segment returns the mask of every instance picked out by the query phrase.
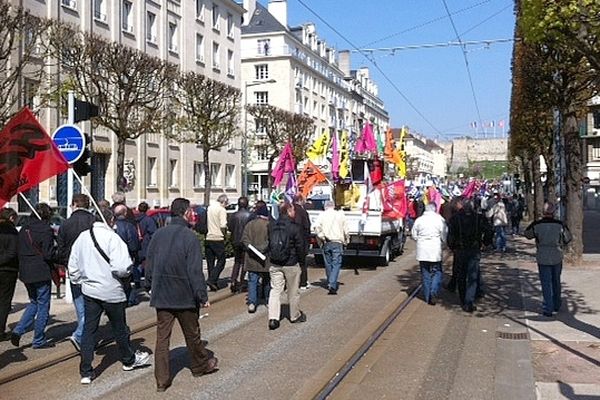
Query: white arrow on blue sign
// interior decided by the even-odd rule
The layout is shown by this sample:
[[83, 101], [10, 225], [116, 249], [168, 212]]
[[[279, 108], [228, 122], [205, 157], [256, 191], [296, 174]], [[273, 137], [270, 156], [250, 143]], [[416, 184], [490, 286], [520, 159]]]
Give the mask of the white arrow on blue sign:
[[52, 135], [53, 139], [59, 150], [68, 162], [71, 164], [75, 163], [82, 155], [85, 148], [85, 136], [78, 126], [69, 124], [65, 124], [57, 128]]

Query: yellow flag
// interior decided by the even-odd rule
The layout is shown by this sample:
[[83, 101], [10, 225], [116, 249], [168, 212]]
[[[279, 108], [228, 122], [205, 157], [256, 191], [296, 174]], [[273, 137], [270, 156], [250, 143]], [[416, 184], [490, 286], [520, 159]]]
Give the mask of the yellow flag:
[[339, 177], [343, 179], [347, 178], [349, 175], [349, 163], [350, 165], [349, 159], [350, 155], [349, 154], [349, 136], [347, 131], [343, 131], [340, 138], [340, 158], [339, 173]]
[[330, 138], [329, 131], [325, 130], [315, 141], [306, 152], [307, 157], [313, 162], [318, 163], [320, 159], [324, 158], [326, 156], [328, 147], [329, 146]]
[[401, 178], [405, 178], [406, 176], [406, 158], [407, 156], [404, 147], [404, 139], [407, 133], [407, 130], [404, 126], [401, 130], [400, 139], [400, 145], [399, 150], [395, 150], [398, 152], [399, 156], [399, 160], [396, 165], [397, 165], [398, 171]]

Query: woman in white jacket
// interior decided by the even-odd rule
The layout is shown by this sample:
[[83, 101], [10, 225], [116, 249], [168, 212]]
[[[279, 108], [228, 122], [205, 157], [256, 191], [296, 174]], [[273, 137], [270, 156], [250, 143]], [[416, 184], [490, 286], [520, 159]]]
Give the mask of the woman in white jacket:
[[440, 289], [442, 280], [442, 247], [446, 240], [448, 231], [446, 223], [442, 216], [436, 212], [436, 206], [433, 202], [426, 205], [424, 214], [416, 220], [411, 231], [412, 238], [417, 241], [416, 258], [420, 265], [422, 279], [424, 300], [431, 305], [437, 304], [435, 300]]

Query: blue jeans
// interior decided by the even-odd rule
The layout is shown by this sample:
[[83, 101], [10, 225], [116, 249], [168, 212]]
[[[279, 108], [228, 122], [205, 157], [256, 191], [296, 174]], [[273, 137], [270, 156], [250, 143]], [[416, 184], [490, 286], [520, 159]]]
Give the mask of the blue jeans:
[[432, 297], [436, 297], [439, 292], [441, 285], [443, 275], [441, 261], [437, 262], [419, 261], [420, 266], [423, 286], [423, 293], [425, 301], [429, 302]]
[[80, 375], [83, 377], [91, 377], [93, 374], [92, 362], [93, 362], [96, 337], [102, 313], [105, 312], [110, 322], [114, 337], [118, 347], [121, 358], [121, 362], [125, 365], [131, 365], [135, 360], [135, 355], [132, 349], [129, 338], [130, 332], [126, 322], [126, 302], [116, 303], [109, 303], [83, 295], [85, 307], [85, 323], [81, 345]]
[[77, 326], [75, 331], [73, 332], [72, 336], [81, 346], [85, 319], [84, 302], [84, 298], [81, 289], [81, 285], [77, 285], [70, 283], [73, 302], [75, 308], [77, 320]]
[[544, 313], [550, 313], [559, 311], [561, 304], [561, 283], [560, 278], [562, 270], [562, 263], [554, 265], [548, 265], [538, 264], [539, 275], [542, 287], [543, 303], [543, 309]]
[[342, 265], [343, 245], [337, 242], [326, 242], [323, 247], [323, 253], [326, 272], [328, 284], [328, 289], [338, 290], [338, 278], [340, 270]]
[[457, 257], [458, 283], [459, 294], [462, 304], [469, 306], [474, 304], [478, 286], [480, 266], [480, 253], [479, 249], [460, 249], [455, 251], [455, 256]]
[[495, 236], [496, 248], [496, 250], [505, 251], [506, 249], [506, 240], [505, 227], [503, 226], [494, 226], [496, 238]]
[[34, 332], [34, 337], [32, 343], [33, 349], [46, 343], [45, 330], [49, 317], [51, 290], [51, 280], [40, 282], [25, 284], [28, 294], [30, 302], [27, 306], [19, 322], [13, 332], [20, 336], [29, 330], [33, 324]]
[[[268, 302], [271, 287], [270, 284], [270, 277], [269, 272], [260, 272], [248, 271], [248, 298], [247, 300], [248, 304], [252, 304], [256, 305], [259, 303], [258, 294], [260, 289], [264, 299]], [[263, 283], [259, 283], [259, 279], [261, 279]]]

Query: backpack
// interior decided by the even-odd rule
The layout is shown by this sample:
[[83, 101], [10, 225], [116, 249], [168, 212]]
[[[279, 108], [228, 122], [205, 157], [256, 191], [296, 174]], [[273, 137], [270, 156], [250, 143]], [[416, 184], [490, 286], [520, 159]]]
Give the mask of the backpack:
[[196, 217], [196, 222], [194, 226], [194, 230], [199, 233], [202, 234], [207, 234], [208, 232], [207, 215], [207, 211], [205, 207], [200, 206], [195, 209]]
[[274, 264], [281, 265], [285, 264], [291, 255], [290, 246], [289, 229], [287, 224], [277, 221], [270, 226], [269, 233], [269, 253], [270, 259]]

